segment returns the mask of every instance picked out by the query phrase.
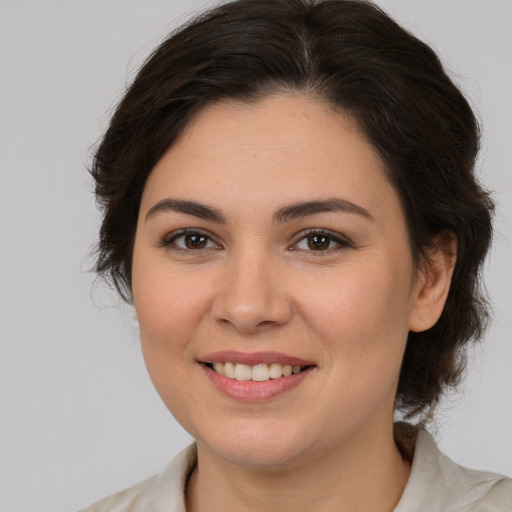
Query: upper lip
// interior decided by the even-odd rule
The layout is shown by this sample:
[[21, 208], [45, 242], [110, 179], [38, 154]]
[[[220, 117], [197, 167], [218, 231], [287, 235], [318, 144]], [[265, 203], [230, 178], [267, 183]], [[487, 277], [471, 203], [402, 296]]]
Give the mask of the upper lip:
[[212, 353], [200, 358], [200, 362], [206, 363], [227, 362], [250, 365], [278, 363], [283, 365], [287, 364], [299, 366], [311, 366], [315, 364], [311, 361], [277, 352], [270, 352], [266, 351], [249, 353], [237, 351], [221, 351]]

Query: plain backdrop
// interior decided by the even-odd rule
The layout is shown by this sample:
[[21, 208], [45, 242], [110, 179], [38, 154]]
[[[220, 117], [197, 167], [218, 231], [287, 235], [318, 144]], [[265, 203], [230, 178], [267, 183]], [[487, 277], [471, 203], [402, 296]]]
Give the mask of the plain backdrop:
[[[0, 0], [0, 270], [1, 274], [0, 417], [0, 510], [13, 512], [74, 510], [161, 470], [190, 439], [162, 405], [149, 380], [142, 361], [133, 311], [120, 305], [116, 296], [94, 278], [90, 253], [99, 222], [87, 169], [91, 149], [108, 122], [109, 113], [145, 56], [174, 27], [200, 8], [215, 2], [171, 0], [79, 0]], [[432, 428], [443, 450], [462, 465], [512, 474], [512, 271], [512, 99], [512, 0], [382, 0], [377, 2], [420, 37], [433, 44], [479, 113], [484, 127], [483, 148], [478, 167], [481, 178], [494, 192], [498, 204], [495, 241], [485, 274], [496, 317], [484, 343], [471, 357], [469, 376], [459, 392], [446, 399]]]

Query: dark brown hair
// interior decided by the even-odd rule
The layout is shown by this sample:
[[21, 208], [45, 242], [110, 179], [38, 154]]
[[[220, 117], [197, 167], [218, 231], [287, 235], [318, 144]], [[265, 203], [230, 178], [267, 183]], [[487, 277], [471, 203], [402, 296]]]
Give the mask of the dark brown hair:
[[141, 196], [148, 174], [197, 111], [212, 102], [228, 97], [249, 102], [270, 94], [293, 90], [318, 96], [353, 116], [385, 162], [389, 179], [399, 193], [406, 216], [413, 258], [418, 265], [426, 258], [436, 235], [448, 229], [457, 237], [457, 259], [450, 291], [441, 319], [430, 330], [409, 335], [398, 388], [397, 407], [410, 415], [433, 408], [445, 387], [456, 384], [464, 364], [464, 346], [481, 335], [488, 314], [479, 287], [479, 272], [491, 239], [492, 201], [475, 179], [473, 169], [479, 145], [479, 126], [467, 101], [448, 76], [435, 53], [370, 2], [357, 0], [240, 0], [221, 5], [193, 20], [164, 41], [146, 61], [115, 111], [109, 127], [97, 149], [91, 171], [96, 183], [96, 195], [104, 214], [98, 247], [97, 271], [111, 281], [126, 300], [130, 301], [132, 252]]

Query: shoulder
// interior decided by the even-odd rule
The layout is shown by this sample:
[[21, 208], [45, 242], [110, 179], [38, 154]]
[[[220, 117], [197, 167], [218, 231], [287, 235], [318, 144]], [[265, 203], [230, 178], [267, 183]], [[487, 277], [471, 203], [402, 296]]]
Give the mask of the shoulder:
[[489, 472], [472, 470], [459, 465], [441, 453], [432, 437], [426, 431], [420, 430], [418, 435], [410, 478], [395, 512], [415, 511], [422, 512], [445, 512], [449, 511], [466, 512], [512, 512], [512, 480], [504, 476]]
[[195, 445], [191, 445], [176, 456], [162, 473], [141, 482], [136, 485], [101, 500], [80, 511], [81, 512], [154, 512], [162, 510], [169, 510], [169, 512], [185, 512], [184, 491], [188, 476], [195, 465], [197, 457]]

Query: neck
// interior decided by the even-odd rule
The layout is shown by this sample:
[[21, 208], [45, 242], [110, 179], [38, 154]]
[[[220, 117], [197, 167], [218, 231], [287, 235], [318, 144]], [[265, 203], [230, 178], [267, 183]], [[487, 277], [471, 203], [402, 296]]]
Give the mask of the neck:
[[392, 425], [387, 433], [367, 438], [364, 434], [335, 450], [317, 454], [298, 464], [291, 464], [285, 468], [258, 469], [236, 466], [220, 458], [203, 445], [198, 442], [198, 464], [189, 481], [187, 488], [187, 512], [205, 512], [211, 510], [243, 510], [247, 512], [278, 510], [284, 512], [318, 510], [325, 512], [361, 512], [369, 510], [387, 512], [393, 511], [401, 496], [410, 472], [410, 464], [403, 460], [393, 440]]

